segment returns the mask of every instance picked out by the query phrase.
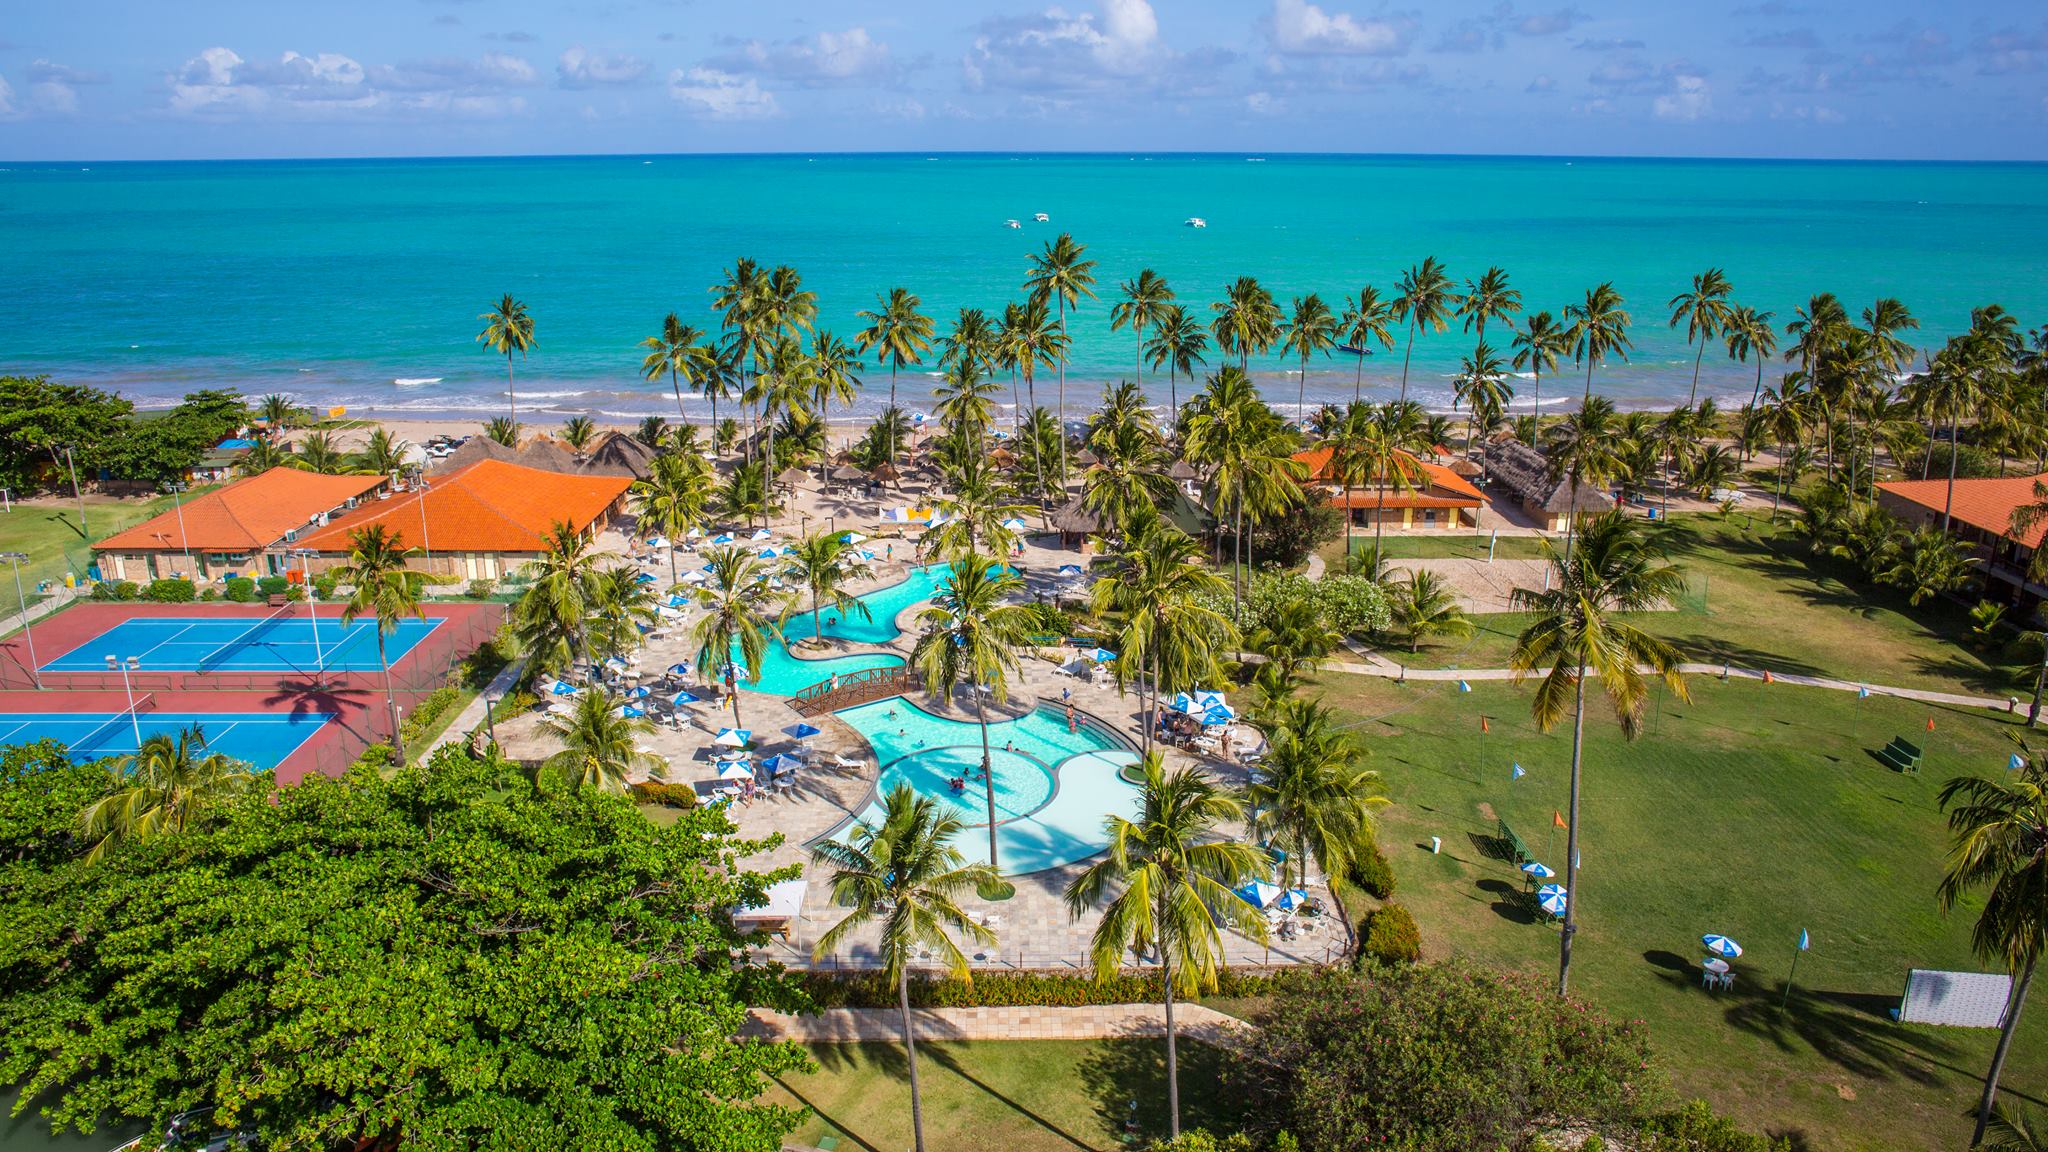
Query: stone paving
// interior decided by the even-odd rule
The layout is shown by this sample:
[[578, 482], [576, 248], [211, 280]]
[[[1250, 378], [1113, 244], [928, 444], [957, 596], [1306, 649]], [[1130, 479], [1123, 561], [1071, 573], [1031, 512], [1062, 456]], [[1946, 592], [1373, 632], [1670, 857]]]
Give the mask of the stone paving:
[[[1074, 1040], [1157, 1037], [1165, 1034], [1164, 1008], [1158, 1003], [1083, 1007], [1004, 1007], [913, 1009], [911, 1013], [919, 1042], [993, 1039]], [[741, 1032], [744, 1036], [809, 1043], [898, 1042], [902, 1035], [902, 1016], [897, 1009], [833, 1009], [800, 1017], [755, 1008]], [[1197, 1003], [1175, 1003], [1175, 1030], [1180, 1039], [1226, 1045], [1241, 1037], [1248, 1024]]]

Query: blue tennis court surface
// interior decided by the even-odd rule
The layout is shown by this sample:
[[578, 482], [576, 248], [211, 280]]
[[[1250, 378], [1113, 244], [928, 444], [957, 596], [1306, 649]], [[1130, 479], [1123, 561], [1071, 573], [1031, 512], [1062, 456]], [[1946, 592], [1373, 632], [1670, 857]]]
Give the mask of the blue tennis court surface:
[[84, 760], [132, 754], [138, 750], [138, 733], [142, 740], [158, 734], [175, 734], [195, 725], [201, 727], [209, 754], [216, 752], [266, 770], [277, 767], [334, 716], [328, 713], [276, 714], [140, 712], [131, 717], [128, 712], [43, 714], [0, 713], [0, 747], [51, 738], [66, 744], [73, 759]]
[[[361, 618], [347, 625], [327, 617], [315, 622], [302, 614], [281, 615], [263, 618], [186, 618], [138, 617], [123, 622], [41, 667], [48, 672], [105, 671], [107, 656], [138, 657], [144, 671], [312, 672], [322, 668], [337, 672], [379, 671], [375, 621]], [[443, 621], [431, 619], [403, 619], [384, 642], [390, 663], [395, 665]]]

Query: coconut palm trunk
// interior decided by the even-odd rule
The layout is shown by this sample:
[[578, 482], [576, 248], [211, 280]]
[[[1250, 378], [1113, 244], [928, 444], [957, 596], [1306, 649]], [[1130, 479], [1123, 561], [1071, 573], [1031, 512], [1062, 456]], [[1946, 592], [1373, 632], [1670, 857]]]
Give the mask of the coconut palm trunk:
[[402, 765], [406, 763], [404, 744], [389, 663], [386, 652], [386, 642], [381, 620], [377, 622], [377, 637], [378, 654], [387, 696], [387, 706], [392, 729], [392, 738], [396, 763]]
[[514, 372], [512, 358], [508, 350], [507, 357], [508, 402], [511, 420], [515, 426], [515, 437], [517, 420], [516, 401], [516, 395], [514, 381]]
[[679, 375], [672, 366], [670, 370], [673, 390], [678, 408], [679, 422], [687, 426], [688, 421], [680, 388]]
[[1155, 920], [1162, 926], [1158, 947], [1161, 964], [1166, 1048], [1166, 1059], [1169, 1111], [1169, 1135], [1176, 1140], [1180, 1133], [1180, 1106], [1178, 1086], [1177, 1041], [1174, 1013], [1174, 995], [1171, 950], [1166, 931], [1166, 897], [1162, 892]]
[[997, 826], [997, 813], [988, 724], [985, 713], [985, 701], [980, 690], [980, 685], [973, 685], [976, 695], [976, 713], [980, 731], [982, 747], [982, 762], [987, 811], [990, 864], [991, 869], [998, 869]]
[[1950, 457], [1942, 526], [1944, 534], [1949, 531], [1951, 520], [1958, 457], [1959, 413], [1952, 411], [1950, 443]]
[[1412, 344], [1416, 326], [1412, 312], [1405, 343], [1401, 385], [1399, 400], [1405, 403], [1408, 384], [1409, 367], [1412, 354]]
[[925, 1152], [922, 1124], [921, 1093], [914, 1036], [914, 1029], [908, 990], [908, 965], [904, 965], [899, 975], [899, 1002], [911, 1095], [914, 1142], [916, 1152]]
[[1354, 387], [1354, 403], [1362, 402], [1362, 372], [1365, 356], [1364, 347], [1361, 342], [1359, 351], [1356, 357], [1356, 365]]
[[2036, 960], [2029, 959], [2017, 984], [2011, 994], [1977, 1113], [1975, 1130], [1970, 1146], [1975, 1149], [1983, 1143], [1986, 1127], [1993, 1113], [1999, 1081], [2036, 967]]
[[1578, 842], [1583, 745], [1585, 660], [1580, 659], [1575, 689], [1573, 744], [1568, 803], [1567, 834], [1567, 851], [1565, 874], [1566, 903], [1560, 940], [1560, 960], [1558, 993], [1561, 997], [1567, 995], [1573, 937], [1576, 931], [1576, 880], [1578, 869]]
[[1706, 339], [1701, 339], [1696, 356], [1695, 367], [1689, 392], [1687, 405], [1688, 409], [1696, 403], [1697, 387], [1706, 343]]
[[1059, 294], [1058, 319], [1062, 345], [1060, 351], [1058, 367], [1058, 417], [1059, 465], [1058, 477], [1062, 482], [1061, 497], [1065, 496], [1067, 475], [1064, 396], [1065, 392], [1065, 367], [1068, 353], [1066, 343], [1067, 333], [1064, 320], [1064, 296]]

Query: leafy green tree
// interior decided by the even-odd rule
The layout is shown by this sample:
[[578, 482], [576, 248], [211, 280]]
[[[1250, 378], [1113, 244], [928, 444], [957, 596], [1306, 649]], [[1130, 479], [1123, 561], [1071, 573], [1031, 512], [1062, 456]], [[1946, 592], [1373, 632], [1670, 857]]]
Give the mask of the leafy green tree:
[[699, 454], [677, 452], [656, 457], [645, 480], [635, 481], [632, 490], [639, 500], [639, 522], [644, 529], [667, 537], [670, 542], [671, 586], [679, 582], [677, 544], [691, 528], [703, 523], [715, 488], [715, 477], [708, 460]]
[[1467, 279], [1464, 292], [1456, 298], [1456, 313], [1462, 319], [1464, 331], [1475, 331], [1479, 344], [1484, 345], [1486, 327], [1489, 322], [1497, 320], [1513, 328], [1513, 317], [1521, 312], [1522, 304], [1521, 292], [1511, 286], [1507, 271], [1497, 266], [1489, 266], [1478, 280]]
[[316, 431], [308, 434], [301, 443], [297, 452], [289, 461], [291, 465], [302, 470], [324, 475], [339, 475], [349, 470], [350, 462], [348, 454], [338, 446], [331, 434], [323, 431]]
[[925, 1149], [914, 1027], [908, 991], [909, 963], [920, 948], [935, 952], [955, 979], [972, 981], [967, 959], [952, 937], [955, 932], [985, 947], [995, 944], [994, 932], [969, 918], [957, 901], [970, 890], [993, 888], [998, 882], [992, 865], [968, 864], [954, 843], [965, 826], [935, 798], [918, 795], [908, 784], [898, 784], [886, 795], [881, 823], [856, 822], [845, 838], [823, 840], [812, 846], [812, 860], [830, 869], [834, 903], [850, 911], [821, 937], [814, 948], [814, 959], [830, 955], [857, 932], [878, 925], [885, 979], [897, 986], [911, 1094], [913, 1136], [917, 1152]]
[[1311, 861], [1331, 885], [1339, 916], [1350, 936], [1350, 921], [1343, 897], [1356, 865], [1375, 850], [1375, 810], [1388, 804], [1379, 774], [1366, 767], [1367, 749], [1320, 700], [1296, 696], [1285, 701], [1260, 723], [1269, 743], [1260, 776], [1247, 787], [1253, 835], [1287, 852], [1280, 883], [1305, 883], [1307, 866]]
[[[1035, 403], [1035, 377], [1037, 369], [1063, 362], [1069, 343], [1063, 327], [1054, 326], [1046, 300], [1035, 298], [1006, 317], [999, 345], [1005, 358], [1016, 366], [1025, 381], [1027, 414], [1020, 414], [1025, 421], [1037, 419], [1044, 410]], [[1042, 451], [1032, 450], [1033, 468], [1041, 510], [1046, 507], [1048, 496], [1048, 473], [1053, 477], [1052, 488], [1064, 493], [1067, 474], [1065, 451], [1066, 435], [1063, 414], [1056, 421], [1048, 413], [1037, 430], [1026, 430], [1021, 421], [1017, 430], [1019, 438], [1029, 444], [1034, 436], [1044, 441]]]
[[1693, 276], [1689, 289], [1673, 297], [1668, 305], [1671, 309], [1670, 328], [1685, 326], [1688, 346], [1697, 343], [1694, 371], [1686, 404], [1690, 408], [1696, 401], [1700, 370], [1707, 344], [1725, 332], [1731, 316], [1730, 294], [1732, 287], [1721, 268], [1710, 268]]
[[262, 396], [255, 409], [256, 418], [264, 422], [264, 438], [274, 440], [300, 419], [300, 410], [287, 395], [273, 393]]
[[371, 431], [362, 449], [356, 453], [352, 462], [354, 470], [364, 474], [389, 476], [405, 467], [405, 449], [410, 446], [408, 442], [396, 437], [385, 427], [379, 426]]
[[1504, 416], [1515, 391], [1509, 379], [1507, 366], [1482, 339], [1473, 353], [1462, 360], [1461, 370], [1454, 379], [1455, 395], [1466, 407], [1468, 412], [1466, 443], [1468, 451], [1476, 447], [1475, 428], [1494, 425]]
[[531, 582], [527, 591], [511, 609], [512, 625], [522, 651], [528, 654], [530, 668], [537, 674], [564, 672], [591, 651], [586, 637], [593, 587], [602, 555], [594, 552], [590, 540], [560, 521], [551, 525], [539, 556], [530, 566]]
[[534, 321], [525, 304], [507, 293], [487, 312], [479, 315], [478, 319], [485, 321], [485, 326], [476, 339], [489, 350], [505, 357], [507, 373], [508, 418], [516, 429], [517, 415], [512, 358], [515, 352], [523, 359], [536, 344]]
[[594, 572], [589, 580], [587, 597], [589, 617], [584, 630], [590, 641], [591, 654], [594, 659], [624, 658], [639, 650], [643, 642], [643, 629], [650, 629], [658, 617], [656, 596], [653, 582], [641, 580], [641, 571], [632, 564], [616, 563]]
[[1280, 601], [1272, 611], [1264, 613], [1246, 638], [1247, 647], [1264, 658], [1263, 669], [1273, 669], [1276, 687], [1289, 694], [1317, 669], [1342, 641], [1342, 634], [1331, 626], [1319, 604], [1306, 597], [1291, 597]]
[[561, 741], [564, 747], [542, 761], [535, 776], [538, 784], [573, 790], [586, 788], [624, 794], [628, 789], [630, 772], [637, 767], [645, 768], [655, 780], [665, 779], [666, 765], [660, 757], [639, 750], [640, 744], [655, 728], [646, 718], [623, 715], [624, 700], [607, 690], [591, 688], [576, 695], [566, 715], [544, 717], [541, 726]]
[[1555, 371], [1560, 358], [1570, 354], [1570, 328], [1560, 324], [1549, 311], [1539, 311], [1529, 317], [1524, 328], [1513, 337], [1511, 345], [1514, 351], [1512, 366], [1517, 371], [1529, 370], [1532, 374], [1531, 417], [1540, 423], [1540, 382], [1543, 371]]
[[383, 524], [371, 524], [349, 533], [349, 550], [345, 563], [329, 570], [338, 582], [352, 586], [341, 615], [344, 625], [366, 615], [374, 619], [379, 659], [385, 684], [393, 744], [399, 764], [405, 762], [404, 742], [388, 661], [387, 640], [405, 616], [424, 619], [418, 586], [406, 564], [413, 551], [403, 545], [400, 533], [388, 532]]
[[999, 871], [997, 818], [986, 705], [991, 700], [999, 705], [1007, 700], [1011, 676], [1020, 671], [1018, 650], [1028, 645], [1035, 614], [1026, 604], [1007, 602], [1024, 590], [1022, 578], [990, 557], [969, 551], [952, 560], [936, 595], [916, 619], [923, 631], [909, 658], [928, 688], [948, 704], [964, 689], [972, 695], [982, 743], [982, 769], [987, 810], [990, 868]]
[[1566, 995], [1578, 907], [1576, 883], [1587, 672], [1597, 673], [1626, 739], [1638, 734], [1649, 690], [1642, 668], [1649, 667], [1680, 699], [1689, 699], [1677, 648], [1622, 618], [1627, 613], [1664, 608], [1683, 591], [1683, 577], [1676, 567], [1660, 562], [1636, 521], [1618, 509], [1592, 520], [1581, 533], [1577, 549], [1560, 555], [1546, 538], [1541, 546], [1555, 577], [1547, 589], [1516, 588], [1510, 601], [1514, 610], [1529, 612], [1535, 617], [1519, 634], [1508, 664], [1520, 676], [1542, 671], [1543, 677], [1532, 700], [1532, 714], [1540, 730], [1548, 731], [1569, 714], [1573, 723], [1565, 877], [1567, 903], [1560, 946], [1558, 995]]
[[77, 466], [87, 469], [97, 462], [99, 449], [120, 439], [130, 427], [133, 403], [91, 386], [53, 383], [47, 376], [0, 375], [0, 485], [22, 493], [37, 488], [43, 474], [61, 472], [64, 466], [63, 448], [72, 447]]
[[1393, 302], [1383, 299], [1375, 285], [1363, 286], [1356, 300], [1346, 297], [1346, 308], [1340, 320], [1341, 336], [1356, 360], [1353, 404], [1362, 403], [1362, 375], [1365, 358], [1372, 354], [1372, 345], [1377, 343], [1382, 351], [1390, 351], [1394, 344], [1390, 328], [1398, 321]]
[[[642, 339], [640, 346], [646, 350], [641, 363], [642, 377], [651, 381], [665, 374], [669, 377], [677, 405], [679, 423], [688, 424], [682, 396], [682, 383], [687, 380], [693, 392], [713, 368], [713, 354], [705, 341], [705, 334], [698, 328], [681, 322], [675, 312], [665, 315], [659, 334]], [[716, 394], [712, 395], [711, 419], [716, 422]]]
[[386, 780], [367, 768], [240, 797], [183, 834], [124, 844], [96, 865], [47, 850], [74, 826], [70, 813], [23, 831], [16, 795], [69, 790], [79, 777], [45, 771], [0, 782], [0, 917], [10, 926], [0, 1028], [0, 1067], [59, 1131], [129, 1123], [160, 1132], [176, 1113], [212, 1107], [218, 1128], [251, 1131], [265, 1148], [665, 1148], [688, 1152], [772, 1152], [800, 1119], [799, 1109], [759, 1103], [770, 1076], [807, 1067], [797, 1046], [738, 1039], [750, 1003], [795, 1010], [802, 1000], [780, 974], [754, 966], [724, 909], [759, 899], [772, 879], [731, 866], [770, 844], [735, 841], [723, 815], [699, 809], [661, 828], [623, 799], [590, 789], [536, 791], [512, 765], [450, 747]]
[[206, 753], [206, 740], [201, 725], [195, 724], [176, 733], [155, 733], [144, 739], [136, 753], [123, 758], [115, 772], [119, 782], [110, 792], [79, 812], [79, 835], [95, 842], [87, 857], [91, 862], [101, 859], [111, 848], [130, 840], [147, 840], [160, 835], [182, 833], [232, 798], [268, 787], [268, 775], [256, 773], [250, 765], [218, 753]]
[[1261, 285], [1255, 277], [1241, 275], [1226, 287], [1223, 300], [1212, 303], [1211, 331], [1218, 350], [1227, 355], [1236, 355], [1240, 358], [1239, 370], [1248, 374], [1250, 356], [1266, 354], [1280, 337], [1281, 311], [1270, 290]]
[[1410, 571], [1408, 580], [1397, 587], [1394, 611], [1395, 620], [1407, 634], [1412, 651], [1418, 651], [1423, 640], [1438, 636], [1469, 638], [1476, 628], [1441, 577], [1427, 569], [1419, 567]]
[[1565, 316], [1571, 323], [1572, 354], [1575, 360], [1585, 363], [1587, 369], [1585, 399], [1590, 399], [1594, 370], [1606, 359], [1619, 356], [1624, 362], [1632, 345], [1626, 333], [1632, 318], [1623, 308], [1624, 300], [1608, 281], [1588, 290], [1582, 303], [1566, 306]]
[[1137, 521], [1106, 571], [1090, 588], [1092, 610], [1114, 628], [1119, 653], [1113, 669], [1120, 689], [1139, 684], [1145, 749], [1151, 750], [1163, 694], [1222, 683], [1220, 656], [1235, 639], [1235, 628], [1213, 605], [1227, 587], [1221, 577], [1200, 563], [1201, 543], [1154, 513]]
[[1729, 356], [1742, 363], [1754, 358], [1757, 369], [1751, 407], [1761, 406], [1763, 391], [1762, 379], [1765, 362], [1775, 355], [1777, 347], [1775, 330], [1772, 325], [1774, 313], [1732, 303], [1722, 328], [1724, 342]]
[[1117, 975], [1130, 951], [1151, 952], [1161, 965], [1171, 1135], [1180, 1135], [1180, 1115], [1176, 1032], [1173, 1010], [1175, 994], [1191, 997], [1213, 989], [1226, 952], [1220, 928], [1228, 926], [1258, 940], [1265, 939], [1265, 921], [1233, 889], [1268, 872], [1262, 855], [1247, 842], [1223, 838], [1225, 828], [1245, 817], [1240, 801], [1190, 767], [1167, 772], [1157, 751], [1146, 754], [1140, 764], [1144, 779], [1136, 821], [1112, 813], [1105, 818], [1106, 852], [1071, 881], [1064, 896], [1073, 918], [1099, 908], [1100, 917], [1092, 935], [1089, 958], [1098, 981]]
[[1208, 344], [1208, 336], [1197, 319], [1180, 304], [1168, 304], [1161, 311], [1153, 326], [1153, 334], [1145, 343], [1145, 359], [1155, 370], [1164, 365], [1169, 371], [1169, 412], [1178, 414], [1177, 379], [1181, 377], [1194, 378], [1196, 367], [1206, 363], [1203, 354]]
[[1111, 331], [1117, 331], [1128, 325], [1132, 330], [1138, 347], [1135, 381], [1142, 387], [1147, 348], [1146, 331], [1164, 319], [1175, 298], [1174, 292], [1164, 277], [1147, 267], [1135, 279], [1124, 281], [1120, 286], [1121, 300], [1111, 308]]

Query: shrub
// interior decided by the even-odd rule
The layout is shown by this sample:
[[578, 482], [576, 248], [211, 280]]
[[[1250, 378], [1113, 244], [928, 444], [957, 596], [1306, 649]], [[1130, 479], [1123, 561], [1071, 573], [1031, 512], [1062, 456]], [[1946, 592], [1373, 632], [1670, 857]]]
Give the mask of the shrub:
[[315, 576], [312, 581], [314, 591], [319, 599], [326, 600], [334, 598], [338, 580], [330, 571]]
[[632, 796], [637, 803], [685, 809], [697, 806], [698, 798], [693, 788], [685, 784], [654, 781], [649, 781], [631, 786]]
[[[1124, 972], [1102, 983], [1077, 972], [982, 972], [970, 984], [955, 980], [913, 976], [910, 981], [911, 1004], [920, 1007], [1080, 1007], [1159, 1002], [1163, 993], [1156, 974]], [[799, 977], [803, 988], [818, 1008], [896, 1008], [898, 990], [878, 973], [839, 974], [814, 970]], [[1292, 972], [1266, 973], [1223, 968], [1218, 974], [1217, 995], [1235, 998], [1261, 996], [1297, 977]]]
[[258, 589], [265, 596], [282, 595], [287, 593], [288, 589], [292, 586], [287, 577], [280, 575], [268, 575], [260, 578], [256, 581]]
[[140, 592], [140, 586], [133, 581], [117, 580], [115, 581], [103, 581], [95, 583], [90, 594], [90, 598], [97, 601], [131, 601], [136, 599]]
[[1655, 1112], [1663, 1096], [1641, 1025], [1611, 1022], [1582, 1002], [1557, 997], [1536, 978], [1447, 963], [1430, 965], [1368, 966], [1357, 976], [1331, 970], [1276, 985], [1245, 1037], [1243, 1058], [1231, 1062], [1225, 1089], [1241, 1093], [1250, 1105], [1246, 1123], [1253, 1133], [1291, 1131], [1307, 1149], [1394, 1147], [1416, 1152], [1454, 1152], [1515, 1146], [1537, 1121], [1568, 1118], [1604, 1128], [1640, 1124]]
[[230, 601], [240, 603], [251, 603], [259, 599], [256, 582], [244, 577], [232, 577], [225, 583], [225, 596]]
[[466, 593], [468, 598], [480, 600], [488, 598], [492, 593], [496, 583], [492, 580], [476, 579], [468, 582]]
[[1790, 1138], [1769, 1138], [1745, 1133], [1730, 1120], [1714, 1113], [1704, 1102], [1694, 1101], [1675, 1111], [1655, 1117], [1639, 1131], [1634, 1147], [1640, 1152], [1790, 1152], [1793, 1146]]
[[200, 600], [207, 602], [214, 602], [220, 600], [221, 596], [219, 589], [214, 587], [208, 587], [200, 593]]
[[359, 755], [352, 767], [377, 772], [392, 765], [396, 750], [391, 745], [380, 742], [367, 745]]
[[1249, 1137], [1242, 1133], [1215, 1136], [1202, 1129], [1194, 1129], [1180, 1133], [1178, 1137], [1154, 1140], [1146, 1146], [1146, 1152], [1254, 1152], [1254, 1146]]
[[452, 686], [442, 686], [416, 700], [410, 712], [400, 721], [405, 745], [417, 755], [415, 744], [463, 699], [461, 690]]
[[1374, 842], [1368, 852], [1354, 861], [1352, 869], [1352, 881], [1362, 890], [1381, 900], [1389, 899], [1395, 890], [1395, 877], [1390, 865], [1380, 848]]
[[153, 580], [142, 592], [142, 597], [152, 602], [165, 603], [188, 603], [196, 600], [196, 587], [190, 579], [180, 578], [164, 578]]
[[1368, 917], [1362, 947], [1362, 956], [1388, 964], [1413, 963], [1420, 959], [1420, 944], [1419, 929], [1411, 914], [1400, 903], [1389, 903], [1376, 910]]

